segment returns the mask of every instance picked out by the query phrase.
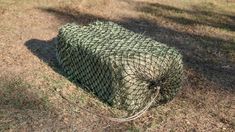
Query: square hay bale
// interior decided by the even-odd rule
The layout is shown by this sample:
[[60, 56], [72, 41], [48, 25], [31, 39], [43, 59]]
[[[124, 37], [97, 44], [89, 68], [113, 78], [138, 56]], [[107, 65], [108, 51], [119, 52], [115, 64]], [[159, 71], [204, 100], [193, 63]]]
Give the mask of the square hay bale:
[[102, 22], [98, 21], [86, 26], [81, 26], [74, 24], [65, 24], [60, 30], [58, 35], [57, 52], [57, 57], [64, 70], [67, 74], [69, 79], [78, 84], [82, 85], [87, 90], [95, 94], [99, 99], [108, 104], [119, 109], [123, 109], [134, 112], [139, 110], [145, 106], [152, 99], [156, 92], [156, 87], [160, 87], [160, 92], [159, 96], [154, 103], [156, 104], [171, 101], [181, 87], [183, 72], [182, 57], [176, 49], [167, 46], [154, 40], [128, 30], [117, 24], [110, 22]]

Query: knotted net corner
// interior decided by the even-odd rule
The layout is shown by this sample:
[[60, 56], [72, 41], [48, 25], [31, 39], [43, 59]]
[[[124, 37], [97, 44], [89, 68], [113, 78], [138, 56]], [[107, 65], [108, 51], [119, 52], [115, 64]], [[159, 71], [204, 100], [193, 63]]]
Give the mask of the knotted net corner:
[[68, 24], [63, 26], [60, 30], [58, 35], [57, 54], [58, 59], [69, 79], [78, 84], [82, 85], [87, 90], [95, 94], [99, 99], [108, 104], [119, 109], [123, 109], [132, 112], [136, 112], [143, 108], [153, 97], [155, 94], [157, 87], [161, 87], [159, 97], [154, 102], [154, 104], [171, 101], [181, 87], [183, 72], [182, 58], [178, 51], [163, 44], [141, 35], [128, 30], [117, 24], [110, 22], [102, 22], [98, 21], [86, 26], [79, 26], [75, 24]]

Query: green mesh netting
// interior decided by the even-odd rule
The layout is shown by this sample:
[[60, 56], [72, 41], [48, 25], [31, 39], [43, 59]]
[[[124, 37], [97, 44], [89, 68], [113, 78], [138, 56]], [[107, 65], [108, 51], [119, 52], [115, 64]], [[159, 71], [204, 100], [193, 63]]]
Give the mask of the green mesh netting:
[[68, 24], [62, 27], [59, 31], [57, 49], [57, 56], [59, 61], [70, 80], [83, 86], [87, 90], [95, 94], [99, 99], [108, 104], [119, 109], [124, 109], [131, 112], [135, 112], [143, 108], [153, 97], [157, 87], [161, 87], [159, 97], [155, 100], [155, 104], [170, 101], [177, 93], [181, 86], [183, 70], [182, 59], [181, 55], [173, 48], [168, 47], [165, 45], [139, 34], [137, 34], [122, 27], [117, 24], [110, 22], [99, 22], [99, 21], [86, 26], [80, 26], [73, 24]]

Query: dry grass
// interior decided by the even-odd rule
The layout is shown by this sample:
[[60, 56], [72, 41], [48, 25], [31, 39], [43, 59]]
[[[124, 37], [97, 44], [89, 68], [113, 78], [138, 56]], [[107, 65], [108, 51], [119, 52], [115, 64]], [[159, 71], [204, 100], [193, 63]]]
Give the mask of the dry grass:
[[[70, 0], [66, 1], [54, 0], [49, 1], [47, 0], [0, 0], [0, 59], [1, 57], [0, 66], [0, 131], [10, 130], [33, 131], [41, 130], [48, 131], [103, 131], [105, 126], [107, 131], [234, 131], [235, 127], [234, 103], [235, 73], [235, 0], [194, 0], [190, 1], [168, 0]], [[52, 39], [57, 35], [58, 27], [68, 22], [75, 22], [79, 24], [87, 24], [97, 20], [108, 20], [116, 22], [133, 31], [138, 33], [142, 33], [158, 41], [177, 48], [182, 53], [184, 57], [186, 80], [182, 90], [172, 102], [152, 109], [140, 119], [129, 123], [119, 124], [111, 123], [108, 121], [83, 111], [78, 107], [84, 107], [97, 112], [101, 112], [108, 115], [107, 107], [87, 93], [77, 87], [64, 77], [58, 64], [55, 55], [55, 50]], [[62, 96], [77, 104], [77, 106], [72, 105], [62, 98]]]
[[23, 82], [20, 78], [15, 78], [17, 77], [6, 75], [8, 76], [5, 76], [1, 77], [1, 82], [0, 86], [1, 90], [0, 94], [1, 106], [9, 105], [11, 107], [18, 109], [43, 109], [47, 107], [47, 100], [46, 95], [43, 99], [43, 97], [40, 98], [38, 94], [38, 92], [32, 93], [34, 91], [29, 91], [30, 87], [31, 87], [30, 85]]

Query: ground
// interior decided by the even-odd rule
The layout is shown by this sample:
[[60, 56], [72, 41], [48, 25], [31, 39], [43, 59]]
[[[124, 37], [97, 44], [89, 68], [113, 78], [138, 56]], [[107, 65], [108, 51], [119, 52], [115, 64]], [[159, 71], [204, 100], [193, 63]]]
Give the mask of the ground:
[[[235, 50], [235, 0], [229, 0], [122, 0], [33, 0], [0, 0], [0, 96], [0, 131], [193, 131], [235, 131]], [[128, 29], [144, 35], [178, 49], [182, 53], [184, 62], [185, 72], [184, 85], [174, 100], [156, 108], [151, 109], [139, 119], [131, 122], [123, 123], [116, 123], [90, 113], [86, 111], [86, 109], [109, 116], [111, 114], [108, 107], [97, 99], [68, 80], [58, 65], [55, 55], [54, 39], [57, 35], [59, 27], [68, 22], [74, 22], [81, 25], [87, 24], [96, 20], [111, 21], [118, 23]]]

